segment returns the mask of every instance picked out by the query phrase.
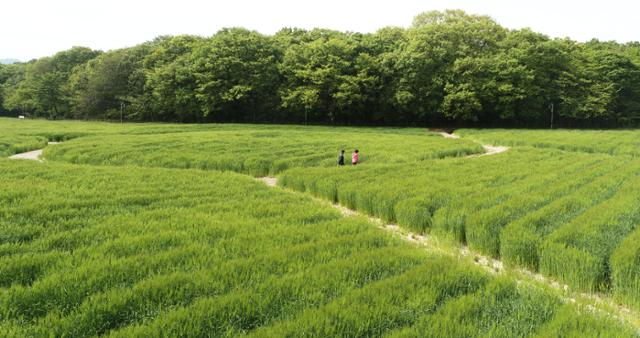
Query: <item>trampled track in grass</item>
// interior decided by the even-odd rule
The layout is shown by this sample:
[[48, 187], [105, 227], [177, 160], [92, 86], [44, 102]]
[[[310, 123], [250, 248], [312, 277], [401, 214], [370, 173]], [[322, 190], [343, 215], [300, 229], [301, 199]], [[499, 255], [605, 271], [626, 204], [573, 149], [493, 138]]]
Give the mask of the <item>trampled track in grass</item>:
[[[43, 155], [44, 148], [42, 149], [33, 150], [22, 153], [15, 154], [10, 156], [9, 159], [22, 160], [31, 160], [43, 162], [42, 154]], [[49, 145], [54, 145], [62, 143], [60, 142], [50, 141], [46, 143]]]
[[[492, 273], [504, 273], [504, 265], [501, 261], [470, 250], [465, 246], [457, 247], [449, 245], [444, 245], [432, 236], [417, 234], [403, 229], [395, 224], [386, 224], [382, 219], [369, 215], [362, 215], [357, 211], [338, 204], [329, 203], [346, 217], [357, 215], [364, 216], [382, 229], [411, 243], [417, 244], [431, 251], [456, 257], [473, 258], [472, 261], [477, 265]], [[599, 304], [605, 304], [609, 307], [618, 310], [612, 316], [633, 323], [635, 318], [640, 318], [640, 313], [631, 309], [602, 298], [597, 295], [570, 291], [570, 287], [543, 275], [522, 269], [509, 269], [516, 272], [523, 278], [519, 282], [540, 283], [566, 293], [563, 297], [564, 302], [575, 302], [577, 297], [584, 301]], [[471, 154], [466, 157], [474, 157], [495, 155], [506, 151], [510, 148], [504, 146], [482, 145], [485, 150], [484, 154]], [[41, 161], [42, 149], [33, 151], [12, 155], [10, 159], [24, 159]], [[263, 182], [270, 187], [277, 187], [277, 177], [259, 177], [258, 180]], [[441, 132], [441, 135], [446, 138], [459, 139], [458, 135]], [[48, 144], [58, 144], [58, 142], [51, 142]], [[314, 199], [321, 202], [322, 200]]]
[[[381, 229], [410, 243], [416, 244], [428, 251], [470, 261], [491, 273], [516, 275], [519, 283], [528, 283], [546, 286], [561, 292], [563, 301], [567, 303], [574, 303], [578, 300], [588, 306], [592, 310], [609, 315], [623, 322], [640, 327], [640, 312], [615, 302], [611, 299], [594, 293], [586, 293], [572, 290], [570, 286], [562, 283], [547, 276], [524, 269], [514, 267], [506, 268], [503, 262], [470, 249], [466, 246], [458, 246], [443, 242], [432, 236], [421, 234], [417, 234], [402, 228], [395, 224], [390, 224], [375, 216], [364, 214], [336, 203], [329, 203], [325, 200], [314, 198], [317, 202], [330, 205], [346, 217], [355, 216], [365, 217]], [[259, 177], [258, 180], [273, 188], [278, 186], [276, 177]], [[294, 194], [300, 194], [299, 192], [287, 190]]]
[[[470, 154], [465, 157], [477, 157], [484, 156], [493, 155], [507, 151], [510, 148], [502, 146], [487, 145], [485, 144], [481, 146], [484, 150], [484, 153], [476, 154]], [[40, 161], [44, 150], [43, 148], [16, 154], [9, 156], [10, 159], [23, 159]], [[439, 134], [446, 138], [458, 139], [460, 138], [458, 135], [441, 132]], [[48, 145], [60, 144], [61, 142], [48, 141]]]
[[[492, 273], [505, 273], [505, 268], [503, 262], [471, 250], [466, 246], [453, 246], [449, 244], [445, 245], [432, 236], [414, 233], [406, 230], [395, 224], [386, 223], [381, 219], [371, 215], [364, 215], [359, 212], [336, 203], [328, 203], [346, 217], [353, 216], [361, 216], [365, 217], [385, 231], [399, 237], [408, 242], [419, 245], [429, 251], [461, 258], [472, 258], [473, 263]], [[510, 272], [516, 272], [521, 277], [520, 282], [539, 283], [564, 292], [563, 301], [568, 302], [575, 302], [578, 297], [584, 301], [599, 304], [605, 304], [610, 308], [617, 309], [613, 316], [625, 321], [633, 323], [635, 318], [640, 318], [640, 313], [624, 306], [617, 304], [610, 300], [606, 300], [595, 294], [582, 293], [571, 291], [570, 286], [557, 281], [538, 273], [534, 273], [524, 269], [510, 268]], [[507, 151], [510, 147], [483, 144], [484, 153], [467, 155], [466, 158], [495, 155]], [[41, 161], [43, 149], [39, 149], [10, 156], [11, 159], [21, 159]], [[270, 187], [277, 187], [277, 177], [265, 176], [256, 178]], [[459, 135], [443, 132], [438, 132], [443, 138], [460, 139]], [[317, 202], [327, 203], [320, 199], [314, 198]], [[59, 142], [48, 142], [48, 144], [59, 144]]]
[[[7, 189], [0, 192], [2, 223], [0, 278], [0, 333], [10, 336], [90, 336], [108, 334], [116, 337], [169, 335], [174, 336], [251, 335], [264, 337], [308, 334], [314, 336], [380, 336], [388, 334], [435, 332], [428, 325], [461, 316], [469, 326], [463, 332], [487, 333], [487, 329], [502, 331], [502, 336], [585, 332], [585, 326], [565, 327], [582, 318], [602, 331], [633, 337], [618, 321], [580, 306], [562, 305], [554, 293], [529, 285], [519, 285], [510, 277], [499, 278], [463, 260], [420, 249], [378, 229], [364, 217], [342, 217], [337, 211], [303, 193], [295, 194], [265, 187], [244, 175], [213, 171], [97, 166], [47, 162], [36, 165], [22, 161], [0, 160], [4, 175], [0, 179]], [[455, 325], [451, 337], [460, 336]]]
[[346, 128], [340, 129], [321, 127], [283, 126], [253, 126], [244, 129], [233, 127], [219, 130], [154, 134], [101, 135], [89, 136], [67, 142], [59, 147], [45, 150], [46, 158], [78, 164], [111, 165], [134, 165], [146, 167], [156, 167], [232, 171], [251, 175], [256, 177], [275, 175], [290, 168], [311, 167], [332, 167], [335, 163], [334, 157], [341, 148], [349, 152], [366, 145], [366, 153], [361, 156], [362, 164], [412, 163], [417, 161], [479, 154], [485, 151], [479, 144], [466, 140], [447, 141], [432, 133], [426, 133], [421, 129], [404, 129]]
[[[311, 176], [320, 173], [329, 173], [341, 168], [339, 175], [356, 183], [366, 183], [361, 186], [365, 195], [372, 186], [385, 187], [378, 182], [368, 180], [380, 174], [383, 179], [389, 171], [409, 182], [416, 178], [414, 186], [434, 183], [436, 190], [448, 181], [440, 179], [449, 170], [459, 171], [466, 178], [460, 181], [462, 189], [458, 191], [446, 189], [439, 192], [443, 197], [453, 191], [452, 201], [461, 196], [457, 194], [482, 192], [487, 200], [507, 201], [515, 196], [518, 189], [541, 196], [538, 200], [515, 199], [521, 204], [539, 207], [550, 201], [564, 201], [562, 190], [580, 187], [579, 192], [599, 191], [608, 181], [601, 179], [612, 173], [622, 178], [629, 170], [616, 173], [616, 168], [623, 167], [628, 163], [627, 159], [616, 166], [612, 166], [599, 155], [592, 158], [556, 152], [514, 149], [501, 156], [489, 156], [504, 152], [509, 148], [483, 146], [485, 153], [467, 154], [459, 150], [451, 153], [459, 157], [440, 160], [438, 156], [429, 156], [430, 160], [416, 162], [411, 153], [402, 153], [398, 165], [382, 166], [371, 161], [357, 167], [337, 168], [322, 167], [293, 169], [293, 177], [287, 169], [278, 177], [288, 182], [281, 182], [280, 188], [273, 189], [250, 187], [249, 178], [234, 178], [237, 174], [220, 175], [218, 170], [184, 170], [148, 168], [147, 166], [173, 166], [168, 162], [143, 163], [127, 160], [122, 163], [103, 163], [98, 167], [91, 165], [78, 166], [58, 163], [65, 160], [68, 153], [45, 150], [47, 162], [41, 165], [32, 165], [16, 162], [22, 170], [11, 169], [10, 161], [5, 160], [4, 167], [9, 169], [10, 177], [4, 180], [14, 187], [0, 197], [12, 205], [31, 194], [26, 193], [32, 184], [29, 178], [30, 168], [35, 168], [36, 180], [50, 179], [57, 182], [51, 185], [61, 188], [60, 194], [71, 197], [70, 201], [53, 197], [54, 204], [48, 205], [46, 200], [38, 203], [42, 206], [15, 210], [17, 214], [7, 223], [0, 222], [0, 226], [7, 230], [0, 238], [0, 251], [7, 270], [22, 273], [15, 276], [4, 274], [2, 293], [10, 295], [0, 307], [6, 317], [0, 324], [0, 332], [11, 332], [28, 334], [50, 332], [85, 335], [109, 332], [112, 336], [149, 335], [170, 332], [180, 335], [183, 327], [189, 326], [198, 330], [190, 332], [195, 335], [226, 331], [228, 335], [245, 335], [262, 336], [307, 334], [315, 332], [320, 335], [333, 335], [349, 332], [355, 334], [402, 336], [419, 336], [427, 332], [440, 332], [444, 337], [446, 329], [453, 328], [464, 318], [470, 326], [465, 329], [459, 328], [449, 332], [476, 334], [490, 327], [493, 335], [525, 335], [552, 336], [562, 333], [572, 332], [576, 333], [615, 332], [631, 335], [618, 330], [617, 325], [623, 322], [634, 328], [636, 336], [640, 331], [639, 315], [636, 310], [620, 305], [612, 299], [610, 294], [582, 292], [557, 281], [550, 277], [505, 264], [500, 260], [462, 244], [452, 243], [437, 234], [419, 233], [404, 225], [406, 220], [420, 220], [410, 213], [398, 214], [403, 223], [398, 227], [395, 221], [389, 221], [380, 211], [386, 212], [391, 204], [385, 204], [382, 209], [374, 208], [355, 197], [343, 204], [343, 195], [326, 195], [317, 193], [329, 187], [335, 178], [328, 174], [326, 182], [312, 182], [313, 189], [300, 191], [292, 179], [301, 171], [308, 171]], [[226, 254], [253, 254], [253, 245], [260, 249], [254, 253], [268, 254], [263, 251], [267, 242], [278, 243], [287, 249], [287, 240], [310, 240], [314, 236], [322, 236], [320, 243], [351, 246], [348, 238], [331, 239], [329, 232], [336, 230], [329, 224], [320, 226], [315, 230], [316, 225], [306, 226], [302, 223], [289, 228], [278, 226], [282, 232], [265, 233], [266, 237], [253, 233], [261, 228], [262, 218], [275, 216], [286, 209], [293, 214], [304, 213], [314, 219], [318, 217], [308, 213], [306, 209], [312, 209], [324, 215], [329, 205], [338, 210], [340, 214], [334, 212], [343, 224], [359, 224], [363, 227], [369, 227], [373, 237], [383, 239], [385, 243], [405, 242], [401, 249], [383, 249], [380, 257], [367, 252], [379, 239], [371, 238], [371, 244], [364, 244], [358, 256], [366, 256], [361, 269], [349, 259], [340, 259], [328, 263], [322, 259], [324, 249], [308, 246], [309, 253], [314, 252], [326, 271], [313, 275], [319, 281], [296, 280], [297, 273], [279, 276], [259, 275], [265, 279], [246, 291], [244, 282], [236, 285], [232, 283], [230, 293], [219, 298], [215, 295], [219, 286], [206, 282], [206, 276], [214, 277], [216, 272], [198, 269], [199, 272], [190, 272], [188, 264], [179, 268], [185, 270], [166, 275], [162, 268], [154, 278], [144, 277], [144, 271], [130, 286], [128, 282], [117, 288], [87, 280], [90, 285], [81, 280], [68, 279], [78, 270], [71, 265], [67, 254], [89, 252], [89, 246], [80, 250], [75, 247], [92, 240], [87, 234], [93, 230], [79, 228], [79, 232], [52, 233], [49, 238], [42, 235], [46, 228], [40, 229], [38, 223], [47, 212], [56, 217], [56, 205], [75, 204], [88, 206], [95, 202], [94, 194], [103, 194], [98, 190], [94, 190], [90, 172], [103, 172], [97, 183], [104, 188], [112, 180], [103, 174], [108, 172], [121, 183], [111, 188], [121, 189], [120, 184], [131, 185], [129, 193], [113, 194], [109, 196], [130, 196], [135, 205], [140, 204], [140, 210], [151, 215], [154, 208], [179, 204], [179, 209], [171, 209], [170, 213], [176, 212], [183, 217], [193, 213], [191, 203], [201, 204], [203, 199], [207, 200], [219, 194], [221, 201], [233, 201], [238, 207], [230, 209], [221, 204], [211, 209], [196, 206], [195, 210], [212, 213], [221, 212], [228, 217], [236, 215], [243, 219], [248, 216], [255, 217], [258, 223], [245, 229], [240, 222], [236, 222], [239, 227], [226, 229], [240, 236], [236, 239], [229, 237], [230, 242], [240, 245], [243, 251], [237, 252], [231, 246], [228, 252], [213, 244], [209, 249]], [[198, 243], [204, 239], [196, 234], [188, 234], [178, 222], [162, 222], [158, 217], [156, 226], [171, 232], [146, 233], [146, 217], [137, 218], [144, 229], [123, 215], [118, 220], [126, 221], [128, 225], [118, 225], [118, 229], [133, 231], [132, 237], [122, 236], [111, 239], [107, 245], [99, 244], [99, 249], [108, 251], [110, 255], [123, 251], [122, 262], [138, 259], [128, 253], [145, 252], [164, 255], [165, 246], [168, 254], [193, 240]], [[333, 286], [332, 281], [323, 277], [331, 266], [348, 268], [343, 271], [348, 277], [350, 266], [365, 275], [368, 262], [375, 262], [384, 258], [384, 266], [377, 269], [381, 271], [396, 271], [387, 277], [364, 284], [362, 290], [351, 290], [350, 283], [360, 283], [357, 276], [338, 283], [339, 293], [329, 292]], [[505, 284], [491, 282], [486, 286], [480, 286], [480, 291], [468, 290], [458, 285], [449, 290], [448, 282], [438, 282], [440, 271], [454, 280], [472, 278], [474, 271], [470, 276], [456, 272], [459, 266], [462, 270], [483, 271], [491, 281], [497, 280], [510, 281]], [[58, 280], [78, 284], [79, 293], [86, 287], [99, 287], [94, 294], [88, 293], [83, 296], [70, 289], [74, 301], [64, 301], [61, 294], [52, 293], [53, 299], [46, 299], [46, 309], [33, 308], [33, 302], [51, 290]], [[145, 180], [149, 176], [161, 175], [165, 183], [158, 185], [161, 203], [155, 202], [149, 189], [132, 181], [128, 183], [118, 177], [131, 171]], [[423, 262], [430, 267], [413, 269], [410, 262], [405, 261], [406, 266], [397, 271], [392, 269], [397, 260], [388, 254], [394, 252], [402, 262], [418, 252], [424, 252], [430, 258]], [[45, 244], [58, 250], [46, 255], [30, 258], [19, 254], [31, 246], [34, 239], [41, 245]], [[88, 181], [81, 183], [91, 190], [76, 197], [71, 189], [79, 189], [78, 178], [65, 179], [65, 171], [69, 171], [70, 177], [85, 175]], [[518, 159], [531, 163], [542, 161], [539, 169], [520, 173], [517, 168]], [[92, 163], [91, 152], [77, 153], [67, 158], [75, 158], [80, 163]], [[179, 179], [184, 191], [177, 194], [173, 192], [171, 175], [185, 176]], [[291, 260], [291, 267], [317, 270], [314, 265]], [[264, 177], [259, 179], [272, 188], [279, 185], [276, 177]], [[545, 174], [546, 170], [564, 162], [572, 163], [565, 169]], [[229, 192], [223, 197], [225, 191], [242, 182], [248, 186], [238, 190], [239, 196]], [[373, 192], [371, 198], [384, 198], [393, 203], [398, 202], [392, 194], [383, 195]], [[152, 259], [139, 267], [151, 271], [160, 268]], [[191, 291], [187, 281], [193, 273], [201, 277]], [[84, 137], [72, 142], [67, 149], [82, 148], [85, 141]], [[62, 271], [44, 270], [49, 261], [58, 263]], [[436, 154], [441, 149], [452, 149], [437, 142], [429, 142], [435, 146], [431, 154]], [[119, 236], [115, 231], [96, 223], [100, 231], [107, 231], [107, 236]], [[516, 169], [510, 171], [499, 168], [516, 159]], [[530, 177], [541, 181], [552, 189], [548, 191], [539, 188]], [[259, 172], [240, 167], [234, 167], [241, 173], [255, 175]], [[169, 293], [164, 281], [179, 288], [179, 293]], [[349, 311], [365, 315], [366, 321], [349, 317]], [[432, 173], [428, 181], [420, 181], [419, 176], [425, 170]], [[89, 273], [87, 262], [77, 257], [77, 262], [84, 262], [79, 272]], [[568, 182], [557, 186], [553, 182], [562, 177], [572, 178]], [[521, 216], [519, 209], [506, 209], [507, 215]], [[13, 247], [9, 245], [14, 240], [25, 241], [24, 247]], [[375, 158], [379, 160], [393, 158], [381, 151]], [[411, 201], [393, 209], [401, 211], [412, 206]], [[152, 156], [159, 156], [163, 153], [162, 144], [158, 143], [158, 149]], [[261, 262], [251, 263], [252, 258], [246, 257], [247, 269]], [[269, 202], [282, 199], [283, 203], [268, 208]], [[98, 215], [107, 206], [93, 205]], [[331, 317], [338, 326], [322, 324]], [[193, 200], [180, 197], [182, 193], [195, 195]], [[39, 215], [30, 222], [29, 209]], [[553, 303], [556, 296], [563, 304], [562, 309]], [[216, 254], [208, 253], [206, 259], [220, 259]], [[517, 189], [509, 187], [510, 182], [521, 182]], [[260, 137], [274, 134], [267, 131], [258, 131]], [[578, 172], [585, 172], [585, 178], [573, 177]], [[299, 201], [306, 201], [305, 208], [296, 207]], [[4, 212], [11, 216], [15, 209], [5, 208]], [[443, 291], [431, 295], [433, 286]], [[37, 185], [33, 185], [39, 194], [45, 190]], [[107, 270], [100, 270], [98, 275], [106, 273], [103, 278], [111, 273]], [[259, 201], [252, 197], [255, 193], [264, 197]], [[537, 296], [526, 296], [533, 290], [538, 290]], [[368, 314], [366, 308], [376, 309], [375, 314]], [[421, 189], [417, 193], [429, 199], [430, 194], [423, 194]], [[313, 303], [323, 299], [317, 310], [312, 308], [318, 306]], [[26, 304], [26, 310], [15, 306], [22, 303]], [[195, 184], [199, 187], [194, 191], [187, 187]], [[491, 204], [485, 204], [480, 208], [491, 209]], [[39, 252], [46, 254], [48, 249], [38, 248]], [[451, 265], [452, 272], [445, 271], [447, 264]], [[211, 182], [203, 181], [201, 177], [210, 177]], [[268, 290], [276, 290], [277, 294], [264, 293]], [[516, 289], [511, 289], [510, 282], [518, 285]], [[99, 243], [103, 240], [101, 235], [95, 238]], [[21, 221], [27, 226], [23, 229], [19, 227]], [[359, 235], [352, 238], [359, 244]], [[371, 301], [380, 306], [371, 308]], [[49, 168], [59, 172], [46, 173]], [[278, 257], [286, 258], [288, 254], [282, 253]], [[269, 148], [273, 141], [268, 141], [265, 146]], [[412, 167], [416, 169], [415, 176], [411, 174]], [[427, 310], [416, 318], [416, 313]], [[198, 224], [187, 223], [190, 228]], [[148, 295], [149, 299], [143, 299], [141, 295]], [[482, 188], [484, 183], [488, 184], [486, 190]], [[574, 214], [583, 209], [575, 208]], [[470, 149], [467, 143], [459, 143]], [[437, 257], [446, 257], [450, 260], [443, 260]], [[484, 323], [482, 318], [492, 319]], [[73, 251], [65, 252], [67, 246]], [[186, 139], [192, 136], [185, 132]], [[459, 142], [457, 139], [444, 142]], [[172, 239], [174, 231], [178, 237]], [[448, 321], [452, 323], [434, 325]], [[14, 183], [12, 176], [19, 180]], [[207, 191], [206, 195], [197, 190]], [[29, 271], [22, 269], [32, 266]], [[586, 186], [583, 181], [591, 181]], [[221, 225], [226, 220], [222, 216]], [[65, 207], [66, 213], [72, 210]], [[332, 255], [329, 249], [325, 254]], [[608, 196], [615, 193], [614, 188]], [[583, 324], [574, 324], [580, 320]], [[12, 224], [13, 219], [19, 223]], [[161, 196], [168, 193], [172, 196]], [[158, 137], [154, 142], [162, 140]], [[220, 263], [227, 264], [223, 259]], [[607, 318], [613, 322], [602, 319]]]
[[[473, 154], [466, 156], [469, 157], [476, 157], [493, 155], [501, 153], [506, 151], [510, 148], [505, 146], [500, 146], [484, 144], [482, 146], [484, 150], [484, 153], [478, 154]], [[436, 132], [445, 138], [454, 139], [460, 139], [460, 136], [456, 134], [444, 132]]]

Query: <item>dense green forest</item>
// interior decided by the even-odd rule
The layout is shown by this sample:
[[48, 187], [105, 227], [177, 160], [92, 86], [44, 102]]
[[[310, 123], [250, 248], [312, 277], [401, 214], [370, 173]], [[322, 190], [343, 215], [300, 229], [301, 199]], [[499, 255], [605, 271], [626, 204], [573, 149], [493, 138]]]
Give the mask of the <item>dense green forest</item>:
[[0, 115], [15, 116], [19, 114], [33, 117], [138, 121], [309, 123], [320, 124], [433, 126], [438, 125], [515, 126], [547, 127], [551, 124], [567, 127], [618, 127], [640, 125], [640, 44], [593, 41], [581, 43], [567, 39], [553, 39], [528, 29], [508, 30], [486, 16], [469, 15], [461, 11], [426, 12], [417, 16], [409, 28], [385, 27], [372, 34], [366, 34], [319, 29], [309, 30], [286, 28], [271, 36], [240, 28], [223, 29], [211, 37], [187, 36], [163, 36], [136, 46], [104, 52], [78, 47], [25, 63], [0, 65]]

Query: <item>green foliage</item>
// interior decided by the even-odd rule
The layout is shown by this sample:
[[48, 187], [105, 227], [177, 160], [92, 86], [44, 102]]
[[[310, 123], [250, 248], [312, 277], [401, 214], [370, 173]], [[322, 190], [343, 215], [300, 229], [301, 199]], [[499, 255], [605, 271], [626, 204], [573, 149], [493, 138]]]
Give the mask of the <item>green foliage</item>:
[[637, 308], [640, 308], [640, 275], [639, 271], [640, 263], [640, 228], [637, 228], [633, 233], [624, 240], [620, 246], [616, 249], [611, 258], [611, 270], [614, 295], [621, 301], [625, 303], [631, 304]]
[[498, 144], [508, 146], [529, 146], [544, 149], [556, 149], [565, 151], [591, 153], [598, 153], [614, 155], [626, 155], [637, 157], [640, 153], [637, 140], [640, 134], [637, 130], [620, 130], [615, 132], [604, 130], [523, 130], [489, 129], [457, 129], [456, 134], [488, 144]]
[[524, 216], [508, 224], [500, 236], [501, 245], [500, 250], [503, 260], [508, 263], [524, 267], [538, 272], [540, 251], [543, 239], [556, 229], [600, 202], [609, 198], [618, 192], [623, 182], [637, 169], [633, 166], [629, 166], [626, 160], [622, 159], [613, 163], [607, 163], [601, 176], [595, 178], [592, 182], [585, 185], [565, 196], [554, 201], [546, 206]]
[[72, 104], [72, 117], [88, 119], [88, 118], [119, 119], [122, 111], [126, 106], [128, 115], [134, 107], [138, 97], [143, 93], [145, 80], [142, 64], [145, 57], [151, 51], [152, 43], [147, 43], [130, 48], [115, 50], [104, 53], [77, 68], [72, 75], [69, 82]]
[[318, 336], [341, 336], [364, 337], [379, 336], [398, 327], [411, 325], [423, 315], [435, 312], [446, 302], [477, 290], [487, 283], [487, 277], [476, 269], [469, 270], [448, 259], [443, 259], [433, 264], [424, 265], [396, 278], [384, 280], [362, 290], [356, 290], [321, 307], [304, 312], [290, 320], [281, 322], [263, 330], [258, 330], [254, 336], [262, 337], [285, 336], [289, 337], [305, 335]]
[[[386, 130], [380, 134], [374, 129], [309, 127], [275, 127], [221, 125], [209, 127], [209, 131], [154, 134], [148, 135], [107, 135], [83, 138], [47, 149], [45, 156], [49, 159], [75, 163], [121, 165], [137, 165], [159, 167], [228, 170], [259, 176], [274, 175], [292, 167], [336, 166], [338, 153], [342, 149], [347, 150], [346, 157], [356, 148], [361, 149], [361, 164], [372, 165], [413, 162], [425, 159], [462, 155], [481, 151], [479, 147], [471, 142], [460, 140], [452, 141], [420, 130], [408, 129]], [[350, 167], [343, 170], [358, 170]]]
[[591, 291], [605, 290], [610, 284], [610, 269], [609, 258], [615, 249], [629, 233], [633, 231], [640, 219], [639, 198], [637, 193], [640, 181], [635, 175], [627, 181], [616, 195], [593, 207], [570, 222], [552, 233], [544, 243], [541, 251], [540, 262], [540, 270], [544, 273], [554, 275], [582, 290]]
[[449, 301], [440, 309], [434, 313], [425, 315], [413, 327], [397, 332], [393, 337], [523, 337], [531, 335], [536, 328], [550, 320], [559, 306], [558, 301], [541, 290], [531, 289], [520, 289], [514, 282], [503, 279], [495, 279], [476, 292]]
[[[525, 267], [559, 279], [577, 289], [588, 291], [616, 290], [615, 272], [611, 258], [614, 251], [638, 225], [637, 172], [640, 164], [629, 156], [598, 154], [597, 148], [587, 154], [582, 149], [605, 139], [623, 149], [635, 143], [635, 132], [585, 132], [583, 144], [569, 141], [572, 136], [581, 134], [574, 131], [512, 131], [488, 132], [463, 130], [462, 134], [477, 137], [489, 143], [495, 134], [496, 144], [508, 137], [515, 140], [519, 132], [523, 135], [521, 143], [525, 144], [539, 140], [563, 139], [562, 149], [575, 149], [575, 152], [554, 150], [552, 145], [537, 149], [517, 146], [504, 154], [474, 159], [447, 159], [436, 161], [426, 161], [414, 166], [392, 165], [361, 168], [357, 171], [342, 172], [334, 168], [289, 169], [281, 175], [280, 185], [307, 192], [398, 224], [417, 233], [425, 232], [452, 238], [490, 256], [503, 259], [506, 263]], [[630, 287], [620, 286], [620, 294], [632, 295], [637, 272], [632, 257], [622, 256], [630, 262], [618, 258], [619, 278]], [[628, 296], [627, 304], [634, 304], [633, 298]], [[600, 148], [605, 150], [608, 144], [602, 143]]]
[[0, 66], [0, 114], [14, 116], [18, 114], [56, 118], [180, 122], [247, 122], [424, 126], [429, 125], [464, 124], [548, 127], [552, 124], [566, 126], [637, 126], [640, 114], [640, 61], [638, 44], [592, 41], [580, 43], [567, 39], [553, 39], [528, 29], [508, 30], [487, 16], [470, 15], [458, 10], [418, 14], [409, 28], [388, 27], [366, 34], [319, 29], [309, 30], [286, 28], [271, 36], [240, 28], [225, 28], [210, 37], [187, 36], [162, 36], [135, 46], [102, 53], [79, 47], [26, 63]]
[[141, 100], [142, 106], [138, 105], [139, 110], [127, 116], [135, 120], [186, 121], [197, 121], [201, 115], [200, 106], [196, 97], [196, 84], [195, 71], [191, 62], [191, 54], [195, 48], [204, 43], [204, 39], [191, 36], [178, 36], [168, 38], [160, 42], [157, 48], [145, 57], [143, 64], [146, 78], [144, 96]]
[[76, 67], [80, 66], [97, 56], [101, 53], [84, 47], [73, 47], [72, 49], [58, 53], [51, 57], [42, 58], [26, 65], [24, 79], [15, 84], [15, 89], [6, 100], [5, 107], [11, 110], [17, 110], [23, 112], [30, 112], [37, 116], [41, 116], [55, 119], [68, 115], [70, 108], [69, 80]]
[[638, 333], [631, 330], [625, 327], [618, 321], [603, 314], [593, 313], [585, 309], [576, 309], [569, 305], [564, 305], [558, 312], [555, 318], [538, 330], [533, 337], [539, 338], [550, 337], [554, 337], [579, 338], [588, 336], [593, 337], [637, 337]]
[[262, 121], [274, 107], [274, 103], [269, 100], [270, 94], [277, 91], [278, 74], [277, 69], [278, 55], [277, 50], [270, 39], [256, 32], [243, 29], [224, 29], [193, 51], [191, 62], [194, 66], [197, 87], [196, 92], [196, 97], [201, 104], [204, 117], [210, 116], [216, 120], [239, 122], [256, 122], [259, 116]]
[[[0, 119], [0, 133], [13, 152], [17, 147], [40, 148], [49, 140], [65, 140], [63, 144], [46, 147], [44, 163], [0, 159], [0, 320], [0, 336], [239, 336], [406, 336], [415, 337], [634, 336], [633, 332], [614, 318], [561, 300], [555, 291], [539, 288], [508, 273], [499, 278], [465, 260], [433, 254], [389, 235], [363, 217], [345, 217], [331, 207], [306, 196], [267, 187], [249, 177], [216, 169], [255, 174], [280, 173], [280, 185], [312, 194], [420, 232], [451, 236], [491, 255], [514, 256], [514, 263], [536, 266], [539, 258], [541, 270], [585, 290], [607, 291], [609, 286], [620, 301], [637, 306], [638, 268], [638, 162], [627, 156], [516, 147], [501, 155], [470, 158], [454, 158], [481, 150], [472, 141], [447, 139], [424, 130], [404, 129], [232, 125], [124, 124]], [[336, 167], [336, 152], [347, 143], [363, 150], [363, 161], [360, 166]], [[626, 134], [623, 142], [634, 143], [633, 134]]]
[[[394, 207], [394, 213], [397, 220], [400, 225], [418, 233], [425, 233], [431, 226], [433, 211], [439, 207], [436, 201], [426, 200], [423, 198], [415, 198], [413, 199], [409, 199], [398, 202]], [[437, 198], [435, 195], [433, 198]]]
[[[579, 167], [567, 166], [568, 170], [558, 170], [558, 174], [567, 178], [558, 180], [542, 189], [531, 190], [524, 194], [513, 195], [509, 200], [495, 206], [478, 211], [467, 218], [466, 231], [466, 240], [471, 247], [495, 257], [499, 257], [500, 241], [500, 235], [505, 225], [512, 220], [522, 218], [532, 211], [547, 206], [552, 202], [574, 192], [578, 188], [603, 175], [607, 175], [610, 169], [606, 167], [604, 169], [599, 165], [592, 162], [584, 162]], [[575, 176], [576, 170], [581, 173]]]

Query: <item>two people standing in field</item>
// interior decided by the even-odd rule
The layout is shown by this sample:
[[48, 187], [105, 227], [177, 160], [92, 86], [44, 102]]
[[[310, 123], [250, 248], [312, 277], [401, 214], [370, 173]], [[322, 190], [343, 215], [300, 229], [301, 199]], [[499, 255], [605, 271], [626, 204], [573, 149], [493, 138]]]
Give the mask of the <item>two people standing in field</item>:
[[[357, 149], [356, 148], [352, 155], [352, 165], [357, 165], [359, 161], [359, 150]], [[340, 166], [344, 166], [345, 164], [344, 158], [345, 156], [345, 150], [341, 150], [341, 151], [338, 158], [338, 165]]]

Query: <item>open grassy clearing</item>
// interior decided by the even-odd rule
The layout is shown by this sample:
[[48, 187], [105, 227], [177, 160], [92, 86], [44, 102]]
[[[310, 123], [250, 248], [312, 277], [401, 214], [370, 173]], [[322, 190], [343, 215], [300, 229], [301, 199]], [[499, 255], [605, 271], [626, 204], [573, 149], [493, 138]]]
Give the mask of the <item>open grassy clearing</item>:
[[[261, 336], [307, 334], [365, 336], [422, 331], [425, 325], [437, 325], [455, 309], [468, 325], [463, 332], [521, 337], [542, 332], [555, 321], [569, 322], [585, 317], [587, 325], [571, 328], [573, 334], [586, 334], [591, 327], [606, 327], [608, 333], [631, 337], [634, 333], [617, 323], [574, 305], [567, 309], [553, 293], [528, 285], [517, 285], [513, 279], [498, 279], [469, 263], [428, 253], [385, 234], [363, 218], [343, 217], [330, 207], [281, 191], [274, 190], [239, 174], [186, 170], [79, 166], [63, 164], [0, 160], [2, 171], [0, 199], [1, 257], [0, 333], [11, 336], [32, 336], [51, 335], [89, 336], [106, 333], [116, 336], [178, 336], [255, 334]], [[471, 304], [485, 304], [489, 298], [496, 309], [482, 307], [481, 312], [462, 310]], [[511, 311], [520, 311], [527, 316], [504, 316]]]

